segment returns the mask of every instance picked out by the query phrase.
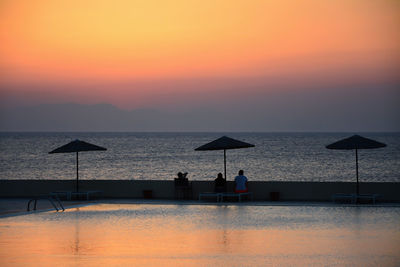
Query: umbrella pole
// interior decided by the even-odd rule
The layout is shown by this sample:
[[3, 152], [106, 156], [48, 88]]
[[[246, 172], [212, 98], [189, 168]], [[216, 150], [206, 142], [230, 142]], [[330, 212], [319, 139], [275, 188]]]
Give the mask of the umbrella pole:
[[225, 182], [226, 180], [226, 151], [224, 148], [224, 172]]
[[76, 192], [79, 192], [79, 186], [78, 182], [79, 178], [79, 172], [78, 157], [78, 152], [76, 152]]
[[359, 195], [359, 182], [358, 167], [358, 152], [357, 148], [355, 149], [356, 153], [356, 170], [357, 186], [357, 195]]

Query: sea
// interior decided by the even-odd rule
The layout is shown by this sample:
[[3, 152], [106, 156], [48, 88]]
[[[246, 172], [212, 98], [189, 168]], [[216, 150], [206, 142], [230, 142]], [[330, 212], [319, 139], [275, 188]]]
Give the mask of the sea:
[[[338, 181], [356, 181], [356, 165], [355, 150], [329, 150], [324, 146], [354, 134], [352, 133], [203, 133], [189, 133], [157, 132], [151, 133], [123, 132], [37, 132], [33, 133], [21, 132], [1, 132], [0, 137], [0, 179], [57, 180], [70, 180], [76, 178], [76, 153], [50, 154], [48, 152], [69, 142], [78, 139], [107, 148], [107, 151], [79, 152], [79, 179], [84, 180], [171, 180], [176, 177], [178, 172], [187, 172], [189, 180], [214, 180], [219, 172], [224, 173], [224, 162], [223, 151], [195, 151], [195, 148], [225, 135], [243, 141], [254, 144], [254, 148], [226, 150], [227, 179], [232, 181], [239, 170], [243, 169], [249, 181], [315, 181], [319, 182]], [[358, 133], [361, 135], [387, 144], [386, 148], [362, 150], [358, 150], [360, 182], [400, 182], [400, 133]]]

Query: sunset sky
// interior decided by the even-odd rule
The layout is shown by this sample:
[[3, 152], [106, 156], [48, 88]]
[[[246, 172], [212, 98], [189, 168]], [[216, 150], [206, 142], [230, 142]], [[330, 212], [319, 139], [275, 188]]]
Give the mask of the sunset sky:
[[[361, 120], [364, 115], [369, 118], [359, 130], [400, 130], [398, 121], [400, 80], [400, 1], [392, 0], [291, 0], [197, 1], [185, 0], [147, 1], [121, 0], [107, 1], [1, 0], [0, 6], [0, 104], [4, 107], [14, 107], [68, 103], [89, 104], [108, 103], [124, 110], [151, 109], [188, 112], [210, 108], [228, 113], [240, 104], [248, 113], [248, 119], [255, 114], [274, 112], [279, 117], [280, 110], [287, 108], [306, 109], [312, 106], [312, 113], [327, 113], [327, 109], [343, 105], [346, 114], [356, 111]], [[386, 125], [375, 126], [382, 120], [388, 120]], [[336, 120], [346, 119], [343, 114], [335, 117]], [[369, 109], [375, 100], [374, 108]], [[271, 105], [279, 106], [275, 110]]]

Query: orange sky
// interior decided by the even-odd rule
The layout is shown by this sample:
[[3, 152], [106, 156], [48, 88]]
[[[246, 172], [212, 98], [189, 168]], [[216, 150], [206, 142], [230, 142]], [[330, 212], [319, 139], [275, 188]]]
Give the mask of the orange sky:
[[[63, 1], [43, 0], [2, 0], [0, 4], [0, 86], [3, 95], [10, 91], [35, 92], [43, 85], [51, 84], [51, 93], [56, 95], [68, 87], [75, 100], [84, 99], [88, 94], [97, 93], [96, 101], [111, 102], [122, 107], [133, 108], [141, 103], [130, 104], [126, 100], [127, 95], [139, 99], [150, 90], [157, 104], [157, 93], [173, 89], [176, 80], [204, 79], [208, 77], [230, 79], [261, 77], [283, 77], [287, 79], [304, 79], [317, 84], [326, 79], [327, 83], [340, 77], [358, 80], [389, 82], [398, 74], [400, 58], [400, 0], [329, 0], [235, 1], [148, 0], [144, 1], [124, 0], [105, 1], [97, 0], [90, 1], [74, 0]], [[147, 86], [114, 86], [115, 83], [147, 81]], [[201, 90], [194, 81], [190, 87], [176, 86], [175, 91]], [[166, 87], [150, 85], [154, 81], [169, 81]], [[209, 90], [221, 90], [222, 87], [213, 87]]]
[[2, 1], [0, 8], [1, 69], [12, 77], [24, 75], [27, 79], [39, 75], [45, 79], [64, 78], [108, 79], [112, 80], [163, 77], [188, 77], [230, 75], [252, 75], [274, 70], [274, 65], [296, 63], [312, 56], [335, 58], [338, 54], [363, 55], [367, 63], [380, 53], [387, 53], [398, 57], [400, 45], [399, 25], [400, 21], [400, 1], [354, 1], [350, 0], [336, 1], [215, 1], [58, 1], [26, 1]]

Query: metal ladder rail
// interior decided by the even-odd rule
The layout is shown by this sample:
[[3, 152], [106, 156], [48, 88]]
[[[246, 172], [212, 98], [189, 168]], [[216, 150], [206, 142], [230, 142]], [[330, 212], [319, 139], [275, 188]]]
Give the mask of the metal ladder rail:
[[[63, 212], [64, 211], [65, 211], [64, 207], [63, 207], [62, 203], [57, 195], [56, 197], [55, 195], [55, 199], [61, 208]], [[50, 198], [52, 198], [51, 196]]]
[[[50, 202], [57, 212], [59, 211], [59, 209], [55, 204], [53, 200], [55, 200], [50, 196], [44, 196], [42, 197], [36, 197], [30, 200], [29, 201], [27, 207], [27, 211], [30, 211], [30, 205], [32, 201], [34, 201], [34, 205], [33, 210], [36, 210], [37, 208], [37, 201], [40, 199], [46, 199]], [[61, 202], [57, 196], [56, 199], [55, 199], [63, 211], [65, 210]]]

